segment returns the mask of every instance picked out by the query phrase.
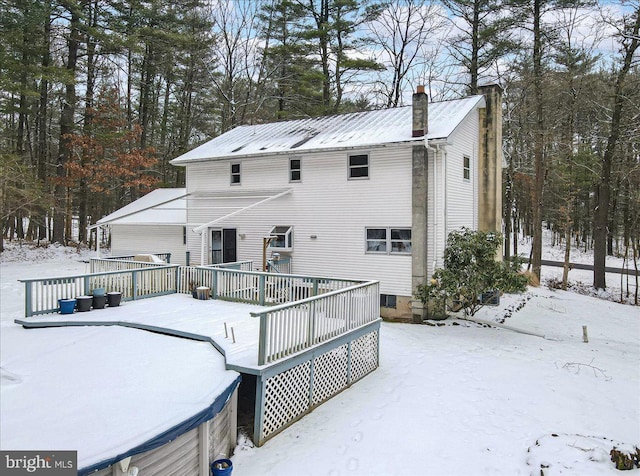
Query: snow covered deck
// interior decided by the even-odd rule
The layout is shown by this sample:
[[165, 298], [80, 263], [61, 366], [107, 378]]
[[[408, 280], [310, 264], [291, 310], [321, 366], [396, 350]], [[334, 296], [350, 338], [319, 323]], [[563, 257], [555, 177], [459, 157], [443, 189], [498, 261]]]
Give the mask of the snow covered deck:
[[251, 316], [250, 312], [257, 312], [265, 308], [261, 306], [218, 300], [197, 300], [186, 294], [173, 294], [137, 301], [128, 301], [117, 307], [93, 310], [86, 312], [76, 312], [69, 315], [51, 314], [16, 320], [16, 323], [29, 327], [73, 326], [98, 325], [118, 325], [149, 330], [211, 342], [226, 358], [227, 368], [237, 368], [249, 373], [258, 368], [259, 319]]
[[[260, 445], [324, 402], [376, 369], [379, 364], [379, 331], [378, 282], [367, 282], [296, 301], [273, 306], [265, 306], [215, 299], [197, 300], [189, 294], [177, 293], [139, 300], [126, 301], [119, 306], [69, 314], [53, 314], [34, 316], [14, 321], [27, 328], [119, 326], [211, 343], [224, 357], [226, 370], [255, 375], [254, 441]], [[243, 273], [265, 280], [259, 273]]]

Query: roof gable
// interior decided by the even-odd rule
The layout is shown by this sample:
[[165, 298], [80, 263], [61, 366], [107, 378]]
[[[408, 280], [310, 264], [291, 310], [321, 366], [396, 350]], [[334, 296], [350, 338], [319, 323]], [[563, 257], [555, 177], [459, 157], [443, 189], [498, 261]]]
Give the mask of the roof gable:
[[97, 225], [120, 224], [151, 224], [184, 225], [186, 222], [186, 188], [164, 188], [154, 190], [137, 200], [98, 220]]
[[[425, 139], [412, 137], [412, 106], [403, 107], [288, 121], [237, 127], [172, 160], [173, 165], [182, 165], [194, 161], [280, 153], [291, 153], [322, 149], [335, 149], [373, 146], [394, 143], [413, 142]], [[484, 96], [478, 95], [456, 100], [429, 103], [427, 139], [446, 139], [474, 108], [484, 107]]]

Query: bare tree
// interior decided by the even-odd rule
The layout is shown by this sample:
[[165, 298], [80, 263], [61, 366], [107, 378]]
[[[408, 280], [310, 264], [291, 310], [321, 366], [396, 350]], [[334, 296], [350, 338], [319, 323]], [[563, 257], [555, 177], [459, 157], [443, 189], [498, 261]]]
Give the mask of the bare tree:
[[372, 21], [368, 23], [368, 28], [374, 40], [373, 44], [381, 50], [379, 61], [385, 66], [385, 70], [376, 84], [376, 88], [385, 100], [385, 107], [396, 107], [402, 104], [402, 93], [411, 71], [421, 65], [425, 65], [432, 57], [432, 38], [442, 34], [445, 28], [445, 21], [440, 11], [440, 7], [433, 3], [428, 3], [418, 0], [395, 0], [388, 3], [383, 11]]

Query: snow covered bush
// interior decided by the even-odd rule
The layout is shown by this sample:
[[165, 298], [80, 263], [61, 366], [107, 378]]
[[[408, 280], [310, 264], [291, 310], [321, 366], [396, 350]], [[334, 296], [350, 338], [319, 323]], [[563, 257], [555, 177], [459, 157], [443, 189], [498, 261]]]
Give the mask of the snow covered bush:
[[475, 231], [465, 228], [449, 233], [444, 254], [444, 268], [436, 270], [430, 282], [417, 287], [415, 297], [427, 305], [442, 309], [445, 305], [454, 310], [464, 309], [465, 314], [473, 316], [484, 304], [479, 297], [484, 293], [494, 291], [509, 292], [521, 292], [526, 289], [527, 279], [520, 271], [522, 262], [518, 260], [508, 261], [496, 261], [496, 253], [503, 240], [501, 233]]

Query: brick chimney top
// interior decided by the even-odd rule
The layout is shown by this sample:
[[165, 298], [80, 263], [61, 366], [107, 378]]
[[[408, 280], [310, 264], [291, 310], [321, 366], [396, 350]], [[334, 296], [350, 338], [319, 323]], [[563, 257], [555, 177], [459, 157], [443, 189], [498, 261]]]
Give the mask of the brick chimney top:
[[423, 85], [418, 85], [417, 88], [416, 92], [419, 93], [425, 93], [425, 86]]

